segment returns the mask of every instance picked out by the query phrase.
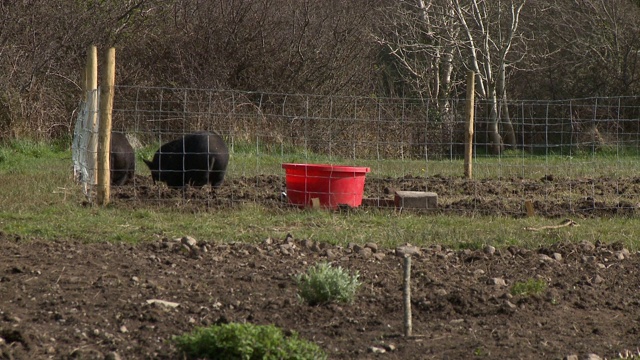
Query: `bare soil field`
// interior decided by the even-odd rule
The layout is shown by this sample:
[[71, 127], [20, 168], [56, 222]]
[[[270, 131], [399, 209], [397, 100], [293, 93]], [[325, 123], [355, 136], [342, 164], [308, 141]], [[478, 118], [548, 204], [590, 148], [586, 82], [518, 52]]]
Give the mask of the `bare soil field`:
[[[223, 243], [216, 239], [197, 239], [197, 245], [183, 245], [180, 240], [163, 238], [135, 245], [103, 242], [81, 243], [73, 239], [46, 241], [0, 233], [0, 359], [181, 359], [170, 339], [198, 327], [227, 322], [246, 322], [275, 325], [320, 345], [332, 359], [560, 359], [569, 355], [595, 354], [612, 359], [625, 350], [636, 351], [640, 330], [640, 257], [615, 243], [557, 244], [548, 248], [528, 249], [513, 247], [498, 249], [454, 250], [435, 245], [421, 248], [412, 258], [412, 337], [403, 337], [402, 260], [394, 250], [363, 244], [335, 246], [276, 233], [259, 244]], [[441, 210], [512, 216], [524, 216], [522, 198], [532, 199], [537, 213], [552, 218], [587, 216], [635, 215], [639, 179], [615, 180], [600, 179], [558, 183], [554, 179], [463, 182], [459, 179], [368, 179], [364, 196], [388, 199], [393, 190], [427, 190], [439, 193]], [[218, 191], [207, 189], [169, 190], [137, 177], [135, 185], [113, 190], [114, 206], [144, 206], [161, 201], [163, 207], [180, 199], [183, 207], [201, 211], [216, 211], [220, 207], [256, 200], [275, 206], [288, 206], [279, 198], [284, 186], [281, 177], [266, 176], [247, 179], [231, 179]], [[320, 261], [328, 261], [351, 272], [357, 271], [363, 284], [353, 304], [309, 306], [299, 301], [294, 276]], [[514, 283], [542, 279], [548, 286], [539, 294], [510, 294]]]
[[[429, 178], [408, 176], [397, 178], [366, 178], [364, 192], [365, 206], [353, 210], [365, 209], [369, 206], [388, 207], [393, 199], [395, 190], [434, 192], [438, 194], [438, 209], [434, 213], [448, 213], [464, 215], [483, 215], [521, 217], [527, 215], [524, 204], [527, 199], [532, 203], [536, 215], [550, 218], [618, 216], [634, 216], [640, 208], [640, 178], [616, 178], [610, 177], [575, 179], [564, 179], [548, 175], [540, 179], [525, 179], [521, 178], [472, 180], [434, 176]], [[266, 206], [285, 208], [291, 206], [280, 197], [287, 190], [283, 176], [268, 175], [227, 179], [221, 188], [212, 191], [209, 187], [202, 188], [172, 189], [162, 186], [154, 185], [150, 178], [137, 175], [132, 185], [112, 189], [112, 197], [124, 206], [148, 206], [155, 203], [164, 206], [177, 206], [198, 211], [222, 208], [248, 202], [260, 203]]]

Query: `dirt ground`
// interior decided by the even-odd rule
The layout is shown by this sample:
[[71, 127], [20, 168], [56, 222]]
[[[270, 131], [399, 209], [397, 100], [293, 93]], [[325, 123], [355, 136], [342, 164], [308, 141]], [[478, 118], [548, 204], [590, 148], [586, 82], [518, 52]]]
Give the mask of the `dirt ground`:
[[[407, 176], [400, 178], [384, 178], [366, 177], [363, 206], [393, 207], [394, 190], [435, 192], [438, 196], [438, 213], [522, 217], [526, 215], [525, 201], [531, 201], [536, 215], [550, 218], [616, 216], [636, 215], [640, 207], [640, 178], [605, 178], [563, 179], [548, 175], [540, 179], [511, 178], [500, 180], [468, 180], [461, 178], [432, 177], [428, 178]], [[268, 175], [226, 179], [224, 186], [214, 191], [209, 188], [189, 188], [183, 191], [154, 185], [150, 178], [137, 175], [132, 185], [112, 189], [112, 197], [125, 206], [148, 206], [155, 203], [164, 206], [176, 206], [199, 211], [231, 206], [246, 202], [255, 202], [274, 207], [291, 207], [289, 203], [281, 198], [281, 194], [286, 191], [284, 176]]]
[[[354, 244], [344, 247], [320, 244], [279, 233], [257, 245], [237, 243], [224, 244], [215, 239], [197, 239], [196, 245], [183, 245], [179, 239], [161, 239], [136, 245], [98, 242], [86, 244], [69, 239], [52, 242], [22, 238], [0, 231], [0, 359], [180, 359], [170, 338], [198, 327], [224, 322], [246, 322], [275, 325], [320, 345], [332, 359], [561, 359], [566, 356], [594, 354], [611, 359], [628, 350], [635, 352], [640, 345], [640, 257], [616, 244], [597, 243], [557, 244], [549, 248], [530, 249], [514, 248], [454, 251], [437, 245], [422, 248], [412, 258], [412, 336], [404, 337], [402, 288], [403, 262], [394, 249], [379, 248], [374, 244]], [[549, 177], [545, 179], [465, 182], [459, 179], [367, 179], [365, 198], [389, 199], [394, 189], [435, 191], [439, 195], [440, 211], [516, 216], [524, 216], [523, 199], [531, 199], [538, 214], [552, 218], [635, 215], [640, 179], [613, 180], [599, 179], [565, 182]], [[260, 201], [275, 206], [288, 206], [279, 198], [284, 186], [282, 178], [273, 175], [253, 178], [228, 179], [224, 187], [215, 191], [209, 189], [169, 190], [137, 177], [134, 185], [113, 190], [115, 206], [148, 206], [152, 203], [179, 205], [191, 210], [211, 211], [245, 201]], [[319, 261], [328, 261], [351, 272], [357, 271], [363, 284], [353, 305], [331, 304], [311, 307], [298, 301], [293, 277]], [[541, 278], [549, 286], [539, 295], [511, 295], [510, 290], [515, 283]]]

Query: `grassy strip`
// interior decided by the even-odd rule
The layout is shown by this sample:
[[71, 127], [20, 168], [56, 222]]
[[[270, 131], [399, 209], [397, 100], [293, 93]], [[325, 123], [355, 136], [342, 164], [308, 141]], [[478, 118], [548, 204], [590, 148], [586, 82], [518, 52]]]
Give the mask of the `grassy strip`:
[[[577, 220], [581, 226], [533, 232], [523, 228], [554, 225], [555, 221], [537, 217], [522, 219], [499, 217], [468, 217], [453, 215], [423, 216], [407, 212], [400, 214], [387, 210], [374, 209], [349, 213], [291, 209], [275, 211], [257, 204], [250, 204], [234, 208], [203, 213], [189, 214], [168, 208], [125, 209], [112, 206], [103, 209], [82, 206], [83, 198], [79, 187], [71, 180], [71, 155], [68, 150], [39, 146], [13, 145], [0, 148], [0, 177], [2, 184], [0, 195], [0, 230], [26, 238], [64, 239], [71, 238], [86, 241], [125, 241], [134, 242], [150, 240], [160, 237], [179, 237], [187, 234], [200, 239], [221, 242], [239, 241], [248, 242], [259, 242], [268, 237], [283, 238], [288, 232], [296, 237], [338, 244], [374, 242], [387, 247], [407, 243], [423, 246], [439, 244], [455, 248], [478, 248], [484, 245], [502, 246], [513, 245], [531, 247], [563, 241], [576, 242], [585, 241], [621, 242], [631, 250], [639, 248], [640, 221], [632, 218], [607, 218]], [[253, 169], [252, 163], [259, 160], [264, 168], [277, 169], [267, 173], [282, 173], [281, 161], [267, 157], [259, 159], [254, 155], [234, 154], [236, 166], [229, 176], [240, 175], [237, 169]]]

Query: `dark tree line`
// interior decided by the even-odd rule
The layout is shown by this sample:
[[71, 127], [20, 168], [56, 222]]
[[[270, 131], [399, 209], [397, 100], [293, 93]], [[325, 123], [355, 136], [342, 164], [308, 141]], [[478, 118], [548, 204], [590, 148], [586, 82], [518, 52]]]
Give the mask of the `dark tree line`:
[[[278, 93], [336, 94], [340, 95], [434, 97], [446, 115], [447, 99], [464, 96], [466, 69], [477, 68], [488, 87], [478, 93], [488, 98], [494, 90], [497, 100], [507, 95], [513, 99], [556, 99], [640, 94], [640, 3], [636, 0], [515, 0], [491, 1], [469, 0], [329, 0], [323, 1], [301, 0], [132, 0], [112, 1], [90, 0], [26, 0], [22, 1], [0, 1], [0, 139], [27, 137], [49, 139], [69, 135], [74, 119], [74, 112], [81, 95], [79, 86], [87, 48], [93, 43], [103, 50], [112, 46], [117, 50], [116, 84], [230, 89]], [[485, 22], [485, 29], [462, 24], [463, 19]], [[400, 44], [410, 45], [401, 59], [395, 52]], [[517, 27], [513, 27], [514, 9], [519, 10]], [[469, 51], [471, 39], [476, 41], [474, 51]]]

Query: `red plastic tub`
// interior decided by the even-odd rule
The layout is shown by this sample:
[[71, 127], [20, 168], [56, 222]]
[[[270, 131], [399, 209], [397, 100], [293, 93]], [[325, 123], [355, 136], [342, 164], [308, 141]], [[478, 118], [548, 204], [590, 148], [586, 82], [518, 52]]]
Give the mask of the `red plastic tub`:
[[371, 169], [367, 167], [356, 167], [319, 164], [305, 164], [283, 163], [282, 167], [286, 173], [286, 180], [287, 196], [290, 203], [303, 207], [312, 207], [312, 199], [317, 198], [322, 207], [335, 209], [340, 205], [347, 205], [351, 207], [361, 206], [366, 175]]

